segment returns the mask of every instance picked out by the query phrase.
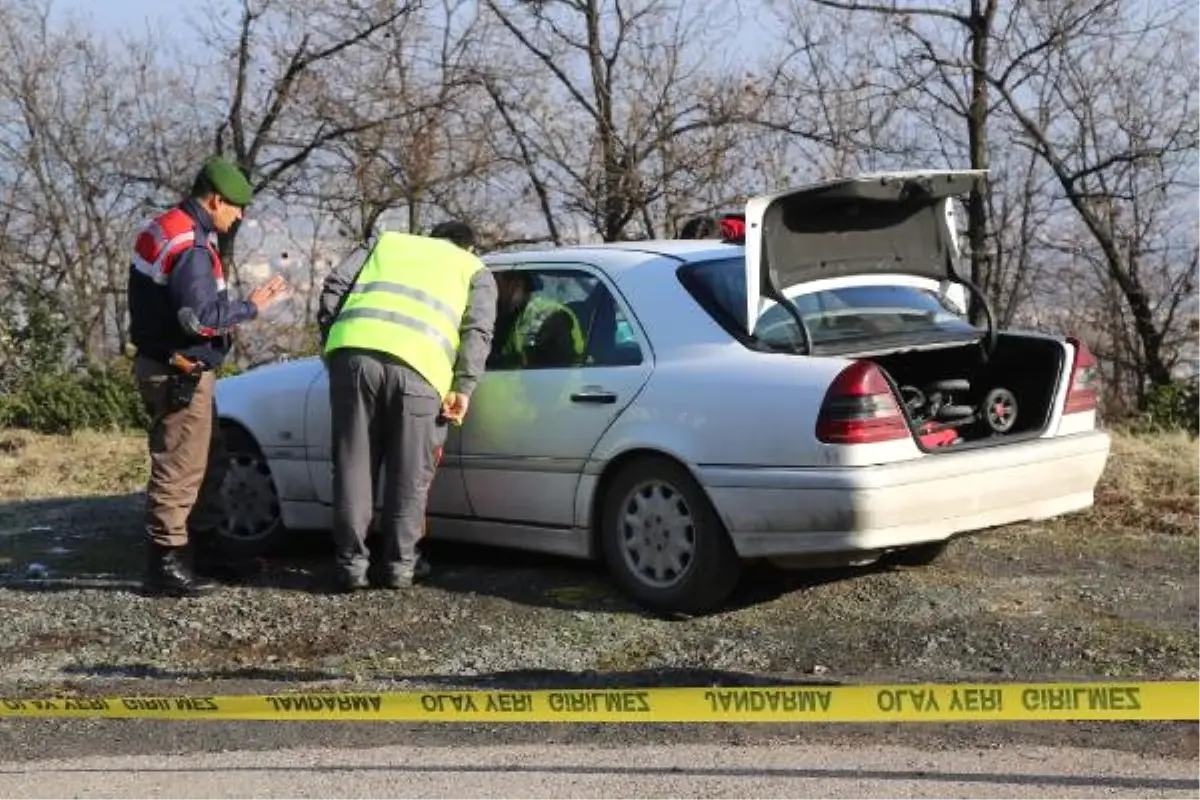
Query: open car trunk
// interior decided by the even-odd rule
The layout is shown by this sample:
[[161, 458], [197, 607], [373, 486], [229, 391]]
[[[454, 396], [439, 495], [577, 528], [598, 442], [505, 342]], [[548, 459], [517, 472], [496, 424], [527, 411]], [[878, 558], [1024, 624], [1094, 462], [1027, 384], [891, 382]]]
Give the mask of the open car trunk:
[[1049, 337], [1001, 332], [993, 353], [987, 358], [982, 343], [869, 357], [890, 378], [922, 446], [931, 450], [975, 444], [1000, 444], [1042, 434], [1049, 422], [1056, 395], [1066, 365], [1066, 352], [1062, 344]]
[[745, 308], [736, 311], [744, 331], [752, 333], [764, 301], [779, 301], [790, 288], [816, 280], [897, 273], [940, 281], [955, 281], [955, 264], [961, 257], [957, 237], [954, 199], [968, 193], [986, 175], [986, 171], [970, 170], [875, 172], [853, 177], [837, 178], [776, 193], [748, 199], [745, 215]]
[[[745, 217], [745, 308], [737, 311], [746, 334], [773, 345], [772, 335], [793, 352], [854, 358], [882, 369], [920, 445], [929, 451], [1007, 443], [1041, 435], [1048, 425], [1067, 364], [1067, 348], [1049, 336], [997, 332], [994, 315], [983, 292], [963, 275], [956, 201], [984, 181], [985, 170], [926, 170], [884, 172], [832, 179], [748, 200]], [[901, 424], [885, 399], [881, 409], [871, 406], [883, 386], [874, 384], [869, 391], [837, 389], [845, 408], [835, 402], [819, 438], [827, 443], [859, 443], [890, 438]], [[967, 288], [987, 320], [986, 332], [923, 301], [880, 292], [877, 297], [853, 297], [869, 285], [892, 287], [906, 284]], [[789, 333], [775, 307], [786, 309], [794, 321], [795, 337]]]

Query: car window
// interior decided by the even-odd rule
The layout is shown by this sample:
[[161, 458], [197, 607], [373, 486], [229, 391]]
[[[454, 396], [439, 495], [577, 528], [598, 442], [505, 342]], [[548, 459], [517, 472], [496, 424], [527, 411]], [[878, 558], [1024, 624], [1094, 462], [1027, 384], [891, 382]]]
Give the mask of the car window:
[[[923, 288], [898, 285], [874, 285], [841, 287], [794, 296], [792, 301], [799, 311], [814, 346], [854, 343], [878, 339], [908, 338], [929, 334], [970, 334], [978, 332], [952, 305]], [[720, 323], [729, 330], [739, 308], [744, 308], [746, 291], [742, 259], [723, 259], [705, 262], [685, 268], [680, 277], [685, 286], [701, 306]], [[771, 304], [759, 315], [751, 340], [765, 349], [791, 351], [803, 344], [804, 338], [791, 312], [781, 304]]]
[[515, 268], [495, 272], [499, 292], [496, 323], [491, 353], [486, 367], [490, 370], [534, 369], [634, 365], [642, 363], [642, 352], [631, 325], [607, 286], [592, 273], [566, 268]]
[[[918, 286], [846, 286], [807, 294], [792, 298], [814, 343], [821, 344], [939, 331], [970, 333], [974, 328], [934, 294]], [[754, 331], [755, 338], [772, 346], [789, 348], [803, 341], [793, 316], [782, 305], [772, 305], [760, 315]]]

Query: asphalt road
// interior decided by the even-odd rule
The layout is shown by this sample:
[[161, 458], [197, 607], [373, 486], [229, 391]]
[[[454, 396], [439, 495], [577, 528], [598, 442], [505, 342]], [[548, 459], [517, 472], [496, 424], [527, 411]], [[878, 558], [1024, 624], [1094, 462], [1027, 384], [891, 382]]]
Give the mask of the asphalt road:
[[0, 763], [0, 781], [6, 797], [340, 797], [351, 796], [576, 798], [625, 796], [664, 797], [978, 797], [1055, 798], [1112, 796], [1197, 797], [1199, 787], [1194, 759], [1143, 756], [1106, 750], [1035, 746], [933, 751], [901, 746], [837, 746], [776, 743], [740, 746], [662, 744], [612, 747], [581, 745], [530, 745], [467, 747], [390, 746], [379, 748], [323, 748], [138, 756], [101, 756]]

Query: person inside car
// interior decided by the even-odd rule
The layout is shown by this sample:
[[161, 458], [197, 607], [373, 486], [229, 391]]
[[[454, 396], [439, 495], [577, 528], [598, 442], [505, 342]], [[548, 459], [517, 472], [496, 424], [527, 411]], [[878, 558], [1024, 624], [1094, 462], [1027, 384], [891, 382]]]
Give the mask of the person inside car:
[[537, 367], [572, 366], [582, 363], [586, 343], [578, 317], [566, 304], [536, 292], [531, 275], [522, 271], [513, 270], [497, 272], [498, 301], [495, 362], [497, 366], [518, 367]]

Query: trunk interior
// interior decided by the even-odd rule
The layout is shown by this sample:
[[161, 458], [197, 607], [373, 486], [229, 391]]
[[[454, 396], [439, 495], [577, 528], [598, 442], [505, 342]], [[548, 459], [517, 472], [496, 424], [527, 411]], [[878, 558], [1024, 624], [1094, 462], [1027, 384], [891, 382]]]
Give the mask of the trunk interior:
[[906, 411], [918, 433], [918, 441], [928, 450], [977, 444], [997, 444], [1040, 434], [1047, 425], [1065, 361], [1064, 348], [1057, 342], [1046, 338], [1001, 333], [992, 357], [985, 359], [982, 346], [974, 344], [945, 349], [907, 352], [874, 357], [870, 359], [885, 371], [899, 390]]

